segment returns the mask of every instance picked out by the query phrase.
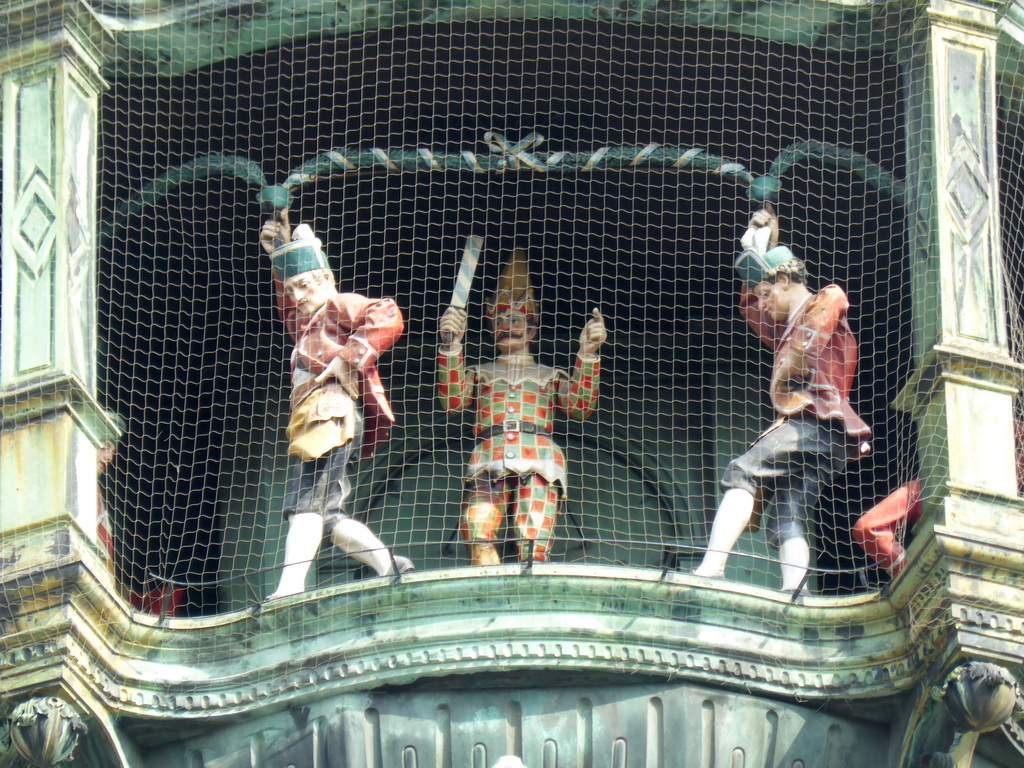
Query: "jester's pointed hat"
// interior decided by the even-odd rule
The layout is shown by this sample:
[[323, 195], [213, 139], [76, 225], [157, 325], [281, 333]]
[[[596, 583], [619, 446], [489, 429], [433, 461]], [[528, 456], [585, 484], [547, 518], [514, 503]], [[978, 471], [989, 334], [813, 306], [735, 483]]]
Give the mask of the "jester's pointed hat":
[[530, 282], [528, 262], [525, 249], [515, 248], [499, 279], [495, 293], [486, 302], [486, 316], [493, 320], [496, 314], [509, 311], [519, 312], [532, 318], [536, 317], [538, 308]]

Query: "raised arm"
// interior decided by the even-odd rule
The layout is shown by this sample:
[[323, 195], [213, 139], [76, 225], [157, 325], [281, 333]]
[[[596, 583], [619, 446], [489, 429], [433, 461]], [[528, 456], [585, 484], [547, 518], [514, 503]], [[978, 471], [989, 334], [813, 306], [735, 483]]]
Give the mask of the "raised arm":
[[[261, 247], [269, 255], [277, 248], [292, 241], [288, 209], [282, 209], [276, 218], [267, 219], [262, 226], [259, 239]], [[282, 282], [274, 270], [271, 271], [276, 305], [281, 319], [290, 335], [295, 338], [297, 330], [297, 311], [294, 301], [285, 293]]]
[[759, 278], [751, 275], [759, 274], [759, 270], [751, 267], [753, 263], [762, 263], [769, 248], [777, 244], [778, 236], [778, 220], [771, 210], [761, 209], [753, 214], [740, 241], [741, 252], [736, 262], [743, 283], [740, 291], [739, 310], [741, 315], [760, 340], [770, 348], [774, 350], [785, 329], [785, 323], [773, 320], [763, 308], [760, 298], [754, 292], [754, 284]]
[[472, 384], [464, 366], [462, 339], [465, 333], [468, 314], [460, 308], [449, 307], [442, 316], [439, 326], [439, 335], [442, 341], [438, 348], [437, 371], [439, 397], [446, 412], [456, 412], [464, 410], [470, 405], [472, 398]]
[[600, 359], [598, 353], [607, 337], [607, 331], [600, 311], [596, 307], [581, 333], [579, 352], [571, 378], [568, 382], [562, 382], [559, 394], [559, 404], [570, 418], [581, 420], [587, 418], [595, 406], [599, 392]]

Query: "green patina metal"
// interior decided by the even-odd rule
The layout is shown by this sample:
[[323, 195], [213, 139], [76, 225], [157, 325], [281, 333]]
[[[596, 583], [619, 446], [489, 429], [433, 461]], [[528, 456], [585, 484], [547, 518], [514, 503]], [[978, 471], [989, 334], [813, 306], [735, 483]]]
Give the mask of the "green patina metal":
[[[91, 695], [119, 714], [122, 728], [149, 743], [145, 765], [161, 766], [181, 755], [182, 730], [194, 733], [188, 744], [214, 765], [247, 743], [232, 724], [242, 722], [275, 740], [305, 733], [305, 720], [278, 731], [281, 719], [308, 707], [317, 718], [340, 707], [389, 713], [379, 734], [384, 753], [394, 758], [396, 745], [421, 717], [431, 723], [438, 706], [450, 711], [453, 730], [486, 742], [489, 737], [480, 729], [481, 697], [495, 698], [495, 688], [522, 690], [499, 694], [520, 702], [534, 727], [565, 746], [573, 740], [550, 731], [576, 706], [554, 706], [565, 696], [604, 702], [602, 719], [630, 712], [630, 684], [648, 685], [643, 702], [657, 695], [680, 728], [698, 728], [678, 697], [694, 700], [699, 710], [713, 700], [716, 718], [685, 738], [696, 745], [710, 735], [727, 755], [775, 714], [798, 719], [778, 739], [818, 739], [837, 727], [850, 738], [875, 731], [885, 709], [903, 705], [958, 632], [999, 638], [1001, 631], [984, 614], [944, 621], [953, 592], [929, 590], [930, 602], [920, 600], [926, 570], [916, 570], [887, 598], [812, 599], [794, 606], [773, 591], [733, 585], [710, 591], [696, 578], [677, 574], [665, 579], [642, 569], [543, 564], [524, 574], [520, 565], [495, 567], [480, 575], [457, 568], [406, 575], [398, 585], [380, 578], [290, 598], [256, 612], [246, 609], [203, 620], [169, 619], [126, 614], [106, 582], [105, 570], [80, 537], [53, 525], [6, 537], [4, 555], [17, 551], [26, 559], [46, 554], [49, 564], [30, 580], [5, 584], [5, 595], [18, 609], [5, 619], [5, 636], [34, 662], [9, 669], [4, 678], [10, 689], [19, 689], [46, 668], [70, 664], [79, 677], [93, 681]], [[811, 702], [845, 701], [847, 715], [816, 724], [810, 708], [770, 701], [772, 697]], [[594, 744], [621, 738], [636, 741], [650, 721], [642, 716], [631, 731], [611, 733], [611, 723], [595, 719]], [[979, 570], [976, 559], [965, 567], [980, 575], [995, 574], [1010, 563]], [[72, 602], [45, 599], [55, 588], [66, 593]], [[541, 743], [529, 732], [524, 749], [540, 749]], [[423, 733], [406, 742], [424, 749]], [[65, 539], [55, 558], [53, 541]], [[904, 619], [912, 604], [914, 621]]]
[[[16, 144], [56, 127], [79, 139], [88, 138], [99, 81], [89, 67], [106, 34], [79, 2], [17, 3], [40, 17], [4, 25], [4, 230], [3, 509], [0, 546], [0, 677], [6, 694], [22, 699], [57, 692], [91, 712], [112, 747], [94, 746], [95, 765], [145, 766], [382, 765], [385, 754], [413, 765], [419, 755], [440, 754], [440, 764], [488, 765], [505, 750], [523, 753], [531, 766], [560, 764], [559, 754], [583, 755], [581, 765], [645, 748], [648, 765], [736, 764], [737, 753], [775, 766], [781, 755], [810, 764], [808, 754], [856, 766], [917, 765], [920, 757], [948, 747], [948, 719], [929, 694], [966, 656], [1018, 667], [1023, 656], [1019, 608], [1024, 602], [1024, 557], [1018, 544], [1022, 507], [1013, 482], [1011, 417], [1017, 377], [1000, 324], [997, 185], [963, 146], [990, 130], [948, 137], [950, 125], [992, 125], [994, 105], [984, 97], [1020, 36], [1020, 7], [942, 3], [935, 9], [868, 3], [495, 4], [177, 3], [154, 5], [109, 1], [95, 6], [121, 46], [102, 66], [109, 72], [178, 73], [287, 40], [446, 20], [552, 17], [697, 25], [797, 44], [854, 47], [885, 46], [879, 15], [899, 10], [915, 48], [906, 67], [910, 121], [927, 129], [909, 138], [907, 203], [920, 370], [901, 398], [925, 436], [921, 471], [932, 500], [910, 551], [910, 565], [888, 594], [791, 604], [774, 591], [733, 582], [713, 588], [693, 577], [650, 569], [548, 563], [527, 574], [515, 565], [472, 574], [454, 568], [415, 573], [396, 584], [374, 579], [288, 599], [258, 612], [246, 609], [194, 621], [136, 615], [125, 605], [86, 533], [91, 484], [68, 479], [110, 428], [95, 402], [90, 303], [91, 245], [72, 236], [94, 228], [93, 178], [46, 149]], [[323, 173], [434, 168], [421, 151], [344, 150], [312, 159], [280, 188], [268, 187], [260, 169], [243, 158], [205, 158], [165, 176], [131, 204], [153, 205], [175, 185], [223, 173], [262, 188], [274, 206]], [[896, 198], [900, 184], [862, 158], [821, 145], [805, 145], [782, 153], [768, 176], [754, 178], [736, 166], [734, 179], [767, 200], [793, 163], [821, 160], [853, 171]], [[475, 158], [483, 173], [582, 170], [592, 154], [555, 156], [525, 148]], [[14, 150], [57, 170], [51, 180], [9, 171]], [[625, 168], [646, 146], [605, 152], [606, 168]], [[462, 153], [433, 160], [440, 168], [478, 171]], [[663, 167], [685, 150], [654, 148], [643, 161]], [[978, 87], [954, 89], [942, 72], [974, 73]], [[66, 194], [74, 187], [88, 216], [74, 223]], [[841, 702], [844, 717], [809, 711], [798, 699], [818, 709]], [[79, 335], [81, 356], [61, 342], [68, 327]], [[646, 480], [663, 487], [674, 469], [659, 467]], [[529, 688], [504, 695], [512, 673]], [[34, 458], [31, 493], [22, 490], [30, 457]], [[969, 210], [960, 203], [972, 192], [985, 204]], [[52, 96], [60, 92], [73, 108], [56, 110]], [[983, 144], [980, 159], [990, 163], [994, 147]], [[949, 243], [939, 233], [956, 232], [963, 242]], [[33, 295], [14, 311], [13, 296]]]
[[798, 164], [814, 161], [828, 167], [847, 170], [898, 203], [904, 203], [904, 185], [882, 166], [847, 148], [813, 141], [793, 143], [780, 153], [765, 176], [755, 176], [740, 163], [724, 159], [699, 148], [673, 148], [654, 143], [641, 147], [605, 147], [586, 153], [536, 152], [544, 138], [535, 132], [513, 145], [495, 131], [483, 135], [490, 153], [482, 156], [470, 151], [437, 154], [426, 148], [399, 150], [338, 148], [317, 155], [289, 174], [282, 184], [269, 187], [260, 165], [245, 158], [215, 154], [197, 158], [165, 173], [127, 200], [116, 205], [112, 218], [101, 230], [108, 237], [117, 232], [123, 218], [147, 210], [184, 185], [210, 178], [236, 178], [260, 188], [256, 198], [262, 207], [272, 211], [290, 207], [303, 187], [333, 176], [374, 172], [394, 173], [452, 171], [486, 174], [517, 172], [566, 175], [610, 171], [639, 171], [696, 172], [728, 179], [745, 188], [748, 198], [756, 202], [774, 202], [783, 187], [782, 179]]
[[780, 3], [734, 2], [724, 0], [515, 0], [506, 3], [487, 0], [274, 0], [270, 2], [178, 0], [154, 7], [127, 0], [97, 0], [95, 7], [105, 25], [117, 35], [120, 50], [110, 63], [111, 72], [120, 75], [175, 75], [295, 40], [367, 32], [417, 24], [424, 25], [495, 20], [566, 19], [637, 25], [656, 24], [709, 28], [728, 33], [761, 37], [783, 43], [841, 49], [880, 47], [886, 45], [885, 18], [888, 6], [863, 0], [790, 0]]
[[113, 236], [118, 229], [117, 222], [126, 216], [146, 209], [159, 204], [167, 195], [172, 193], [185, 184], [191, 184], [210, 178], [236, 178], [248, 184], [262, 188], [267, 188], [267, 181], [262, 170], [258, 164], [245, 158], [215, 154], [197, 158], [167, 172], [145, 186], [128, 200], [117, 204], [110, 222], [105, 223], [102, 231], [105, 236]]

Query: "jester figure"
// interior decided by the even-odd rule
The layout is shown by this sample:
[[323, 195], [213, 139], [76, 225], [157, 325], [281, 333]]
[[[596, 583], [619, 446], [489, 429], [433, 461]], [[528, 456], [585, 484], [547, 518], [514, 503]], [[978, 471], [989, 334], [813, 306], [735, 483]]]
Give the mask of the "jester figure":
[[504, 521], [510, 518], [520, 561], [546, 561], [560, 502], [567, 488], [565, 457], [551, 434], [556, 409], [561, 409], [571, 418], [583, 420], [591, 413], [598, 395], [599, 365], [598, 351], [607, 337], [602, 315], [596, 308], [581, 333], [579, 351], [571, 378], [565, 371], [536, 363], [529, 350], [537, 334], [537, 306], [530, 283], [525, 251], [515, 249], [486, 308], [499, 356], [493, 361], [466, 368], [461, 341], [466, 329], [467, 313], [451, 306], [441, 318], [439, 330], [442, 341], [438, 354], [439, 395], [448, 413], [474, 407], [476, 415], [475, 434], [480, 438], [467, 467], [460, 523], [461, 535], [467, 544], [472, 565], [496, 565], [502, 561], [496, 544]]

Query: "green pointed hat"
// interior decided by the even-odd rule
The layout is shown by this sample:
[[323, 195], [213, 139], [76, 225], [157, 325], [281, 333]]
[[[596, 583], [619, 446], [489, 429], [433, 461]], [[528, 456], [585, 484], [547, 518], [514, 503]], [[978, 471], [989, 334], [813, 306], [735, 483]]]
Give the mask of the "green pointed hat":
[[777, 246], [767, 251], [763, 256], [752, 249], [744, 250], [736, 260], [735, 265], [738, 275], [751, 289], [764, 280], [767, 273], [788, 261], [797, 259], [787, 246]]
[[273, 268], [276, 275], [282, 281], [306, 272], [323, 269], [329, 269], [329, 265], [322, 251], [322, 244], [320, 240], [313, 236], [312, 230], [302, 224], [295, 228], [295, 236], [292, 241], [275, 249], [270, 255]]

